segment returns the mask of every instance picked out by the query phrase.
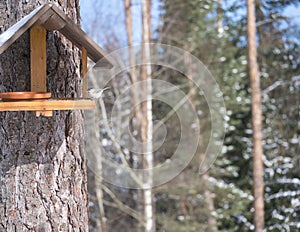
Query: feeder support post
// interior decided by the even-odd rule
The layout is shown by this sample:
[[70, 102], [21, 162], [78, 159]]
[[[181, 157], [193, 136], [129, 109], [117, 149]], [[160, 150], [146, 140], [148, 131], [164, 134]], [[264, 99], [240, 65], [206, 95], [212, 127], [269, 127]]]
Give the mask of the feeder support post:
[[88, 63], [87, 55], [87, 51], [85, 47], [82, 47], [82, 73], [83, 83], [82, 88], [83, 94], [83, 98], [88, 98], [88, 79], [86, 75], [87, 73], [87, 61]]
[[[46, 81], [47, 56], [46, 53], [46, 29], [41, 25], [36, 25], [30, 28], [30, 61], [31, 83], [31, 91], [36, 92], [47, 92]], [[40, 116], [41, 115], [51, 117], [52, 115], [52, 111], [36, 111], [36, 116]]]

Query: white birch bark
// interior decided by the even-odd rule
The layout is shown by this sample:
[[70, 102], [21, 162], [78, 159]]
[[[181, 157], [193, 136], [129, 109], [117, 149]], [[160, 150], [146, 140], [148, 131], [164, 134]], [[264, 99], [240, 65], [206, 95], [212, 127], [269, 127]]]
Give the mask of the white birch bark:
[[146, 123], [143, 125], [146, 126], [145, 131], [145, 136], [143, 136], [143, 141], [146, 145], [144, 149], [144, 169], [148, 169], [147, 175], [145, 179], [144, 198], [144, 209], [145, 227], [145, 231], [150, 232], [155, 231], [154, 213], [153, 204], [153, 191], [152, 193], [153, 175], [152, 171], [153, 167], [153, 159], [152, 136], [153, 131], [152, 114], [152, 97], [151, 70], [151, 66], [150, 61], [151, 57], [150, 44], [150, 30], [151, 32], [150, 23], [150, 5], [149, 1], [143, 0], [142, 3], [143, 30], [143, 55], [145, 63], [145, 77], [142, 76], [142, 80], [146, 80], [145, 84], [146, 94], [146, 119], [145, 117]]

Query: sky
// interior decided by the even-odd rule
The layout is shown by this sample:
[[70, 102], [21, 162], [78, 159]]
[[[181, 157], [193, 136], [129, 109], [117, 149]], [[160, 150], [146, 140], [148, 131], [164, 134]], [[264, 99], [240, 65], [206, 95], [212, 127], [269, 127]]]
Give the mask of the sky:
[[[84, 30], [98, 42], [100, 46], [104, 46], [103, 42], [109, 42], [105, 39], [109, 35], [113, 36], [117, 35], [120, 40], [121, 38], [121, 45], [126, 46], [127, 43], [125, 27], [125, 14], [124, 9], [123, 0], [81, 0], [80, 2], [81, 6], [81, 10], [82, 24]], [[141, 27], [142, 29], [141, 20], [141, 0], [133, 0], [133, 42], [138, 44], [141, 40]], [[159, 24], [160, 20], [159, 16], [160, 8], [159, 0], [152, 0], [151, 16], [152, 18], [152, 31], [155, 31]], [[96, 14], [97, 16], [100, 27], [98, 32], [98, 36], [94, 36], [91, 29]]]
[[284, 13], [294, 21], [294, 23], [298, 24], [299, 26], [300, 24], [300, 6], [298, 7], [293, 6], [289, 6], [285, 11]]
[[[81, 8], [81, 12], [82, 24], [83, 28], [100, 46], [105, 47], [104, 45], [108, 43], [114, 43], [116, 37], [117, 39], [118, 37], [119, 43], [116, 47], [123, 47], [127, 45], [127, 41], [125, 27], [125, 16], [124, 9], [123, 0], [80, 0]], [[134, 44], [140, 43], [141, 39], [141, 27], [142, 29], [141, 20], [141, 0], [133, 0], [133, 40]], [[160, 5], [161, 5], [159, 0], [152, 0], [151, 20], [152, 26], [152, 30], [154, 33], [160, 24]], [[290, 6], [284, 12], [285, 15], [291, 18], [293, 22], [300, 25], [300, 7]], [[98, 24], [98, 31], [92, 30], [94, 22]], [[97, 22], [94, 20], [97, 19]]]

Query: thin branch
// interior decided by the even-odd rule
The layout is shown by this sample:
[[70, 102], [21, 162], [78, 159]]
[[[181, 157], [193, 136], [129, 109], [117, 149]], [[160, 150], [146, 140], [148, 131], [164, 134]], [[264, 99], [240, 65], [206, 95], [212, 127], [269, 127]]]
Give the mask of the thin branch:
[[290, 84], [290, 83], [299, 81], [300, 83], [300, 74], [299, 76], [295, 76], [291, 78], [291, 80], [286, 81], [280, 80], [276, 81], [272, 84], [263, 90], [262, 89], [262, 93], [263, 95], [267, 94], [272, 91], [276, 88], [280, 86], [282, 86]]
[[117, 150], [122, 162], [125, 166], [126, 171], [127, 171], [130, 175], [136, 182], [141, 188], [143, 185], [143, 184], [136, 174], [133, 172], [128, 163], [125, 157], [125, 155], [118, 142], [112, 132], [109, 126], [108, 121], [107, 114], [103, 99], [101, 98], [98, 100], [100, 101], [100, 105], [103, 118], [104, 125], [106, 129], [106, 131], [108, 135], [114, 144], [114, 145]]
[[103, 202], [107, 205], [109, 205], [119, 209], [131, 216], [133, 217], [142, 223], [144, 223], [140, 216], [139, 216], [138, 212], [137, 212], [133, 209], [128, 206], [118, 199], [117, 197], [107, 186], [103, 185], [102, 186], [103, 190], [108, 194], [115, 203], [115, 204], [112, 203], [107, 201]]
[[[129, 165], [125, 157], [125, 155], [121, 147], [118, 143], [109, 126], [108, 121], [106, 108], [104, 102], [102, 98], [101, 97], [99, 98], [101, 111], [103, 119], [103, 122], [108, 134], [119, 154], [122, 162], [125, 166], [124, 167], [125, 169], [136, 182], [139, 186], [140, 187], [144, 186], [142, 182], [132, 170]], [[92, 81], [95, 88], [97, 88], [99, 87], [94, 77], [91, 77], [91, 81]]]
[[159, 129], [160, 125], [165, 123], [168, 119], [172, 117], [177, 110], [184, 104], [187, 102], [197, 88], [196, 86], [192, 88], [191, 87], [187, 95], [183, 96], [185, 97], [181, 99], [175, 106], [175, 107], [172, 108], [164, 118], [159, 121], [162, 122], [158, 124], [154, 127], [153, 134], [155, 134], [155, 132]]

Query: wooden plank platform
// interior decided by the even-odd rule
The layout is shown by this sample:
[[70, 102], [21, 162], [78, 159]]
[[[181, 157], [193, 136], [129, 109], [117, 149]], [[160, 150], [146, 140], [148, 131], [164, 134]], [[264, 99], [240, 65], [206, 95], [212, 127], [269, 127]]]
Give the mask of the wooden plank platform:
[[96, 105], [96, 101], [91, 99], [48, 99], [50, 100], [42, 101], [30, 101], [8, 102], [4, 102], [0, 101], [0, 111], [43, 111], [64, 110], [83, 110], [94, 109]]

